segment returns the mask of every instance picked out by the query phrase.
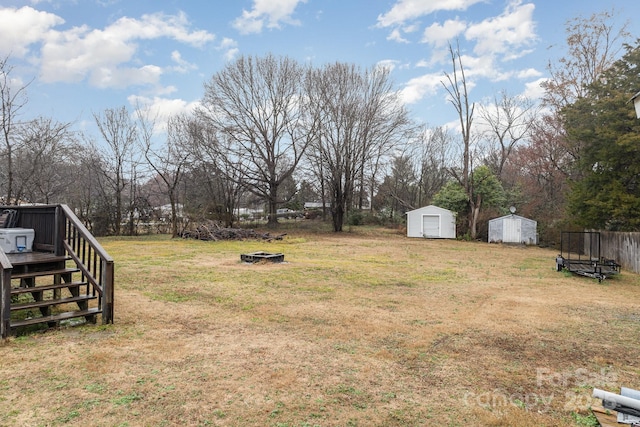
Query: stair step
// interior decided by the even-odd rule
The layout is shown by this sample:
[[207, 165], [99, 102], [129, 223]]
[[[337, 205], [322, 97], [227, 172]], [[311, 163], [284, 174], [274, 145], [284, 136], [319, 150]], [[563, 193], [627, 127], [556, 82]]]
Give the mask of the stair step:
[[89, 284], [86, 282], [68, 282], [70, 283], [65, 283], [44, 285], [40, 285], [32, 287], [27, 287], [11, 288], [11, 295], [15, 295], [25, 293], [37, 292], [49, 290], [69, 288], [75, 288]]
[[42, 323], [57, 322], [74, 318], [79, 317], [96, 315], [101, 313], [101, 310], [98, 308], [89, 308], [91, 309], [76, 311], [66, 312], [53, 315], [46, 316], [27, 319], [21, 320], [11, 321], [11, 328], [15, 328], [20, 327]]
[[10, 261], [14, 266], [30, 265], [43, 264], [49, 264], [54, 263], [65, 262], [71, 259], [68, 255], [64, 255], [60, 256], [47, 252], [37, 252], [32, 252], [12, 254], [7, 254]]
[[90, 295], [81, 295], [76, 297], [71, 297], [56, 299], [48, 299], [40, 301], [36, 301], [24, 303], [14, 304], [11, 305], [11, 311], [28, 309], [51, 306], [84, 301], [89, 301], [97, 298], [96, 296]]
[[63, 274], [76, 273], [80, 271], [79, 269], [75, 268], [67, 268], [63, 269], [52, 270], [40, 271], [34, 271], [14, 274], [10, 277], [13, 279], [17, 279], [32, 278], [51, 275]]

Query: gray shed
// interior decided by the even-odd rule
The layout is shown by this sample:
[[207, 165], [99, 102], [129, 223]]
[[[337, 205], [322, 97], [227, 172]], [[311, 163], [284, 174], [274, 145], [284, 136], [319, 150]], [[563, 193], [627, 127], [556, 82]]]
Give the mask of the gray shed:
[[456, 238], [456, 214], [449, 210], [432, 205], [429, 205], [424, 207], [413, 210], [406, 213], [407, 217], [407, 237], [438, 238]]
[[537, 244], [537, 221], [513, 214], [510, 214], [502, 217], [491, 219], [488, 227], [488, 243], [517, 243], [529, 245], [533, 245]]

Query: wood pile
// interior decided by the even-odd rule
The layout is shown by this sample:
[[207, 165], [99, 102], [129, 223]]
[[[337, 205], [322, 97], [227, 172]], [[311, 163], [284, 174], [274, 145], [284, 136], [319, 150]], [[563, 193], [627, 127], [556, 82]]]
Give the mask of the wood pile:
[[205, 223], [201, 223], [193, 227], [190, 230], [186, 230], [181, 233], [181, 238], [191, 238], [206, 241], [235, 240], [263, 240], [267, 241], [278, 240], [282, 240], [287, 233], [275, 235], [268, 233], [264, 233], [258, 232], [252, 229], [226, 228], [213, 221], [210, 221]]

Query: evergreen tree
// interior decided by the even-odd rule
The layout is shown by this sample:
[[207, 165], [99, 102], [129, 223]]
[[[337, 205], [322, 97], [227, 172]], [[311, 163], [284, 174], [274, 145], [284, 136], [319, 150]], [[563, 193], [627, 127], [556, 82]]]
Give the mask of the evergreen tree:
[[633, 106], [628, 100], [640, 90], [640, 46], [637, 41], [635, 46], [626, 45], [626, 54], [589, 86], [586, 95], [564, 109], [565, 126], [571, 143], [580, 147], [576, 177], [573, 183], [569, 203], [570, 212], [578, 224], [584, 227], [620, 231], [640, 231], [640, 121], [636, 116]]
[[[487, 166], [480, 166], [474, 169], [470, 177], [472, 192], [474, 211], [472, 212], [476, 222], [479, 217], [481, 210], [494, 207], [500, 208], [506, 202], [504, 189], [498, 179]], [[461, 184], [457, 181], [449, 181], [434, 197], [432, 203], [437, 206], [451, 210], [457, 213], [459, 217], [463, 216], [469, 216], [469, 197]], [[475, 240], [476, 236], [470, 233], [471, 238]]]

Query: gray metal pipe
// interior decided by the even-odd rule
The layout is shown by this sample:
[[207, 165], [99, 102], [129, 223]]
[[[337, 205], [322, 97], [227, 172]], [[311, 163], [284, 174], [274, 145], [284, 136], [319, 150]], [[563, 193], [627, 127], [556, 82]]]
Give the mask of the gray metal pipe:
[[603, 400], [603, 406], [607, 407], [604, 402], [609, 402], [613, 404], [635, 409], [635, 410], [640, 411], [640, 400], [624, 396], [594, 388], [593, 393], [593, 397], [598, 398]]

